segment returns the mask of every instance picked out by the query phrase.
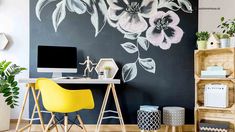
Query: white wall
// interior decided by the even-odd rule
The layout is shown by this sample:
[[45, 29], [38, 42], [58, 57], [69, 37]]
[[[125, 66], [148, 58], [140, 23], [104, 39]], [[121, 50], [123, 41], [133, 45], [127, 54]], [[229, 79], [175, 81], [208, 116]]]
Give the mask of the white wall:
[[235, 12], [234, 14], [235, 4], [235, 0], [199, 0], [199, 8], [221, 8], [218, 10], [199, 10], [199, 31], [220, 32], [218, 31], [222, 31], [219, 29], [217, 29], [217, 27], [220, 23], [220, 18], [223, 16], [227, 19], [235, 18]]
[[[29, 0], [1, 0], [0, 3], [0, 32], [5, 33], [8, 37], [10, 42], [6, 50], [0, 51], [0, 60], [8, 60], [28, 69], [29, 69]], [[20, 97], [19, 102], [20, 106], [11, 111], [11, 118], [13, 119], [17, 119], [20, 112], [20, 110], [23, 99], [25, 89], [25, 85], [24, 84], [20, 84]], [[17, 77], [24, 78], [30, 77], [29, 76], [29, 72], [28, 70], [22, 73]], [[25, 109], [24, 118], [28, 117], [28, 102]]]

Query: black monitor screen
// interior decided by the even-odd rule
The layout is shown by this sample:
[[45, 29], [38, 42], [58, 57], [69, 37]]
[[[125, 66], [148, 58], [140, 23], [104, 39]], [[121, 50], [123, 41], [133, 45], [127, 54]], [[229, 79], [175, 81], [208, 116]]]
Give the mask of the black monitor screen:
[[48, 46], [38, 46], [38, 68], [77, 68], [77, 51], [76, 47], [66, 47]]

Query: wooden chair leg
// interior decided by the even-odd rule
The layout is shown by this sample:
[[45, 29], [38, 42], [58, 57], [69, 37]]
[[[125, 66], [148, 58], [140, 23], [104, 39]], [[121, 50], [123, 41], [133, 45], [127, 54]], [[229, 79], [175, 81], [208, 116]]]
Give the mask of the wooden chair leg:
[[68, 115], [66, 113], [64, 116], [64, 132], [68, 132]]
[[77, 115], [78, 121], [79, 121], [81, 126], [83, 130], [83, 132], [87, 132], [87, 131], [81, 118], [80, 115]]
[[165, 130], [165, 132], [168, 132], [169, 131], [169, 127], [170, 126], [166, 125]]
[[172, 126], [172, 132], [176, 132], [176, 127], [174, 126]]
[[[59, 132], [55, 119], [54, 117], [53, 122], [54, 126], [55, 125], [56, 132]], [[51, 113], [52, 116], [55, 114]]]
[[52, 123], [54, 119], [55, 115], [53, 113], [52, 116], [45, 130], [43, 131], [46, 132], [47, 132], [50, 127], [50, 126]]

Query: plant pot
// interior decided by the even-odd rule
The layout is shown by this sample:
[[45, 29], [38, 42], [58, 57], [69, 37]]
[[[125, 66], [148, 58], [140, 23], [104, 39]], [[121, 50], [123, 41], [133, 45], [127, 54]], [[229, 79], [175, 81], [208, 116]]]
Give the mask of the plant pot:
[[198, 50], [201, 50], [206, 49], [207, 41], [197, 41], [197, 46]]
[[229, 47], [229, 39], [220, 39], [220, 46], [221, 48], [225, 48]]
[[235, 37], [230, 37], [230, 47], [235, 47]]
[[106, 79], [110, 78], [110, 70], [104, 70], [104, 79]]
[[1, 93], [0, 95], [0, 131], [4, 131], [9, 130], [10, 126], [10, 107], [6, 105], [5, 100], [5, 99]]

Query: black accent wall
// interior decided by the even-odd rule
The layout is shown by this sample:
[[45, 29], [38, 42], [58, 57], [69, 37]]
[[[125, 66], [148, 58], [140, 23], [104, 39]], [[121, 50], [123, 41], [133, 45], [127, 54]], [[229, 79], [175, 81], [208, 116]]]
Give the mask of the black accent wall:
[[[148, 52], [142, 52], [142, 57], [150, 57], [154, 59], [156, 63], [156, 74], [150, 74], [138, 66], [138, 76], [132, 81], [116, 86], [117, 93], [119, 98], [122, 111], [125, 123], [130, 124], [135, 124], [137, 120], [136, 115], [140, 105], [159, 105], [161, 109], [165, 106], [181, 106], [186, 108], [186, 123], [193, 123], [194, 107], [194, 93], [193, 54], [194, 52], [196, 39], [194, 35], [198, 27], [198, 0], [191, 0], [193, 7], [193, 13], [186, 13], [180, 10], [176, 12], [179, 16], [181, 20], [178, 26], [182, 28], [184, 32], [184, 36], [179, 44], [173, 44], [169, 50], [163, 50], [150, 44]], [[126, 53], [126, 51], [119, 45], [127, 41], [120, 32], [107, 24], [97, 37], [94, 37], [95, 32], [90, 20], [90, 16], [86, 13], [78, 16], [76, 13], [67, 12], [66, 19], [61, 24], [57, 32], [54, 31], [51, 18], [53, 11], [56, 6], [55, 2], [45, 7], [41, 15], [42, 21], [40, 22], [36, 17], [35, 12], [35, 8], [37, 0], [30, 0], [30, 77], [50, 77], [52, 74], [42, 73], [38, 73], [36, 69], [37, 65], [37, 46], [41, 44], [45, 45], [68, 46], [76, 46], [78, 50], [78, 61], [83, 62], [86, 56], [90, 56], [91, 59], [98, 62], [100, 58], [108, 57], [109, 58], [114, 58], [120, 69], [116, 78], [121, 78], [121, 69], [123, 65], [136, 59], [136, 55]], [[95, 109], [90, 111], [85, 110], [80, 112], [81, 115], [85, 123], [95, 124], [97, 120], [102, 101], [105, 91], [105, 85], [62, 85], [65, 87], [71, 89], [90, 88], [93, 92], [95, 103]], [[84, 67], [78, 66], [78, 74], [71, 74], [73, 75], [82, 76]], [[30, 95], [30, 115], [34, 106], [32, 95]], [[114, 104], [112, 99], [107, 108], [114, 108]], [[118, 123], [116, 120], [109, 120], [104, 123]], [[49, 115], [44, 114], [45, 120], [49, 120]], [[44, 54], [52, 54], [52, 52]]]

